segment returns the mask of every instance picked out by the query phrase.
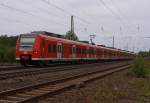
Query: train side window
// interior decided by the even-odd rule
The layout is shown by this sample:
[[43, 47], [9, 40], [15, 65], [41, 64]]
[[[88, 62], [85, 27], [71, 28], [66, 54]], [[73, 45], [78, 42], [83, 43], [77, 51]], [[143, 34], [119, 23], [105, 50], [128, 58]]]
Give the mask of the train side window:
[[91, 56], [91, 49], [89, 49], [89, 53]]
[[81, 49], [81, 54], [83, 54], [83, 49]]
[[106, 50], [102, 51], [104, 52], [104, 55], [106, 55]]
[[62, 46], [58, 45], [58, 52], [61, 53], [61, 47]]
[[91, 54], [91, 49], [89, 49], [89, 54]]
[[64, 47], [65, 46], [61, 45], [61, 52], [64, 53]]
[[86, 49], [86, 54], [88, 54], [88, 49]]
[[53, 45], [53, 50], [54, 54], [56, 51], [56, 47], [57, 46]]
[[80, 47], [79, 49], [79, 53], [81, 54], [82, 53], [82, 49]]
[[52, 51], [52, 45], [50, 44], [48, 44], [48, 53], [51, 53]]
[[84, 54], [84, 49], [82, 49], [82, 54]]
[[108, 55], [110, 55], [110, 51], [108, 49]]
[[70, 54], [72, 54], [72, 47], [70, 45], [69, 50]]
[[89, 49], [86, 49], [86, 54], [89, 54]]
[[61, 45], [61, 53], [63, 53], [63, 45]]
[[78, 48], [78, 54], [80, 54], [80, 48]]
[[77, 54], [79, 54], [79, 48], [77, 48]]
[[77, 53], [76, 52], [76, 50], [74, 46], [73, 48], [73, 54]]
[[97, 51], [95, 48], [94, 53], [95, 56], [97, 52]]
[[94, 55], [94, 49], [92, 49], [92, 55]]
[[110, 55], [112, 55], [112, 51], [110, 51]]
[[90, 53], [92, 56], [92, 49], [90, 49]]
[[85, 48], [85, 53], [86, 55], [87, 51]]
[[99, 55], [103, 54], [102, 53], [101, 49], [100, 51], [99, 49]]
[[82, 49], [82, 54], [85, 54], [85, 49]]
[[85, 55], [87, 53], [87, 49], [85, 49]]

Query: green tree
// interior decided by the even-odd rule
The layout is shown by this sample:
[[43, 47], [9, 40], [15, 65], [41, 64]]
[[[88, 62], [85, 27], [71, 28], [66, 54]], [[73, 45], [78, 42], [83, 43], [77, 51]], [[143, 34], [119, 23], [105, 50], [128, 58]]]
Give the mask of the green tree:
[[6, 35], [1, 35], [0, 38], [0, 63], [4, 63], [9, 62], [10, 63], [11, 62], [15, 62], [15, 48], [17, 37], [18, 36], [13, 36], [9, 37]]
[[68, 31], [65, 36], [65, 38], [70, 40], [79, 41], [79, 39], [75, 33], [70, 31]]

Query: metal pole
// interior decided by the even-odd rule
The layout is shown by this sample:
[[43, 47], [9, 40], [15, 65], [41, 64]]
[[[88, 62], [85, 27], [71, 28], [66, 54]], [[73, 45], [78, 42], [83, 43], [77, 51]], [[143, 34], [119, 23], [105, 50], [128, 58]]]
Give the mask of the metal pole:
[[74, 32], [74, 23], [73, 16], [71, 16], [71, 32], [75, 33]]
[[114, 35], [113, 37], [113, 49], [114, 47]]

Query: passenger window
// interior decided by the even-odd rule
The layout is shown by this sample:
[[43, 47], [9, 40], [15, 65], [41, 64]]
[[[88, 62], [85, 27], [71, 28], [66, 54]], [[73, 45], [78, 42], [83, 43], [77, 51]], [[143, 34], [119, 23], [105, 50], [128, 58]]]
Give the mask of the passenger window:
[[73, 54], [75, 54], [75, 47], [73, 47]]
[[48, 53], [51, 53], [52, 51], [52, 47], [50, 43], [48, 46]]
[[70, 54], [72, 54], [72, 47], [68, 48], [70, 49]]
[[79, 54], [81, 54], [81, 49], [79, 47]]
[[60, 45], [57, 45], [57, 52], [60, 53]]
[[53, 45], [53, 52], [56, 53], [56, 45]]

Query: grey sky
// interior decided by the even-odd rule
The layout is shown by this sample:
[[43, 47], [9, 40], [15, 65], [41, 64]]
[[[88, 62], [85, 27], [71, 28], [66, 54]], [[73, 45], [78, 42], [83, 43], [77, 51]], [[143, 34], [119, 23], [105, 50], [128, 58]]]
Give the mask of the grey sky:
[[[150, 39], [143, 37], [150, 37], [150, 30], [149, 28], [150, 24], [149, 20], [150, 16], [149, 9], [150, 11], [150, 0], [31, 0], [0, 0], [0, 33], [3, 34], [13, 35], [17, 35], [21, 33], [26, 33], [32, 31], [38, 30], [43, 30], [56, 33], [65, 34], [66, 31], [70, 29], [70, 17], [72, 13], [76, 17], [74, 18], [75, 26], [75, 31], [81, 40], [89, 40], [89, 34], [96, 34], [96, 38], [93, 40], [97, 43], [102, 44], [109, 46], [112, 46], [112, 36], [115, 35], [115, 46], [118, 48], [132, 50], [130, 51], [149, 50], [150, 48]], [[139, 24], [139, 30], [137, 29]]]

